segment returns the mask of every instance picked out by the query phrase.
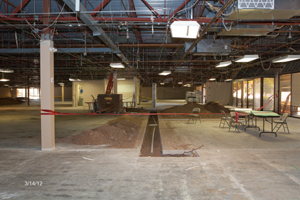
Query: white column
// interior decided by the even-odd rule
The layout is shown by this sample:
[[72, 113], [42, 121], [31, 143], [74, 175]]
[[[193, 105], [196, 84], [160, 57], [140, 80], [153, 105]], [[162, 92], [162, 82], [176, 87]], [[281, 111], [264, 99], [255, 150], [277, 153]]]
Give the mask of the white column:
[[152, 104], [154, 109], [156, 106], [157, 92], [157, 84], [156, 83], [152, 83], [152, 101], [153, 99]]
[[118, 94], [117, 85], [118, 84], [117, 81], [117, 71], [115, 71], [113, 75], [113, 92], [114, 94]]
[[64, 84], [62, 84], [61, 87], [61, 92], [62, 98], [62, 102], [64, 102]]
[[275, 102], [275, 107], [274, 111], [277, 112], [279, 111], [279, 103], [278, 99], [279, 95], [279, 78], [278, 71], [275, 76], [274, 85], [275, 95], [274, 100], [275, 100], [274, 104]]
[[134, 103], [133, 107], [136, 108], [137, 106], [137, 89], [136, 91], [137, 83], [137, 79], [135, 76], [133, 79], [133, 102], [134, 100], [133, 104]]
[[[42, 40], [40, 44], [40, 77], [41, 99], [41, 109], [45, 109], [54, 111], [54, 52], [50, 51], [53, 46], [53, 41], [49, 40]], [[41, 150], [50, 150], [55, 148], [55, 132], [54, 115], [41, 115]]]

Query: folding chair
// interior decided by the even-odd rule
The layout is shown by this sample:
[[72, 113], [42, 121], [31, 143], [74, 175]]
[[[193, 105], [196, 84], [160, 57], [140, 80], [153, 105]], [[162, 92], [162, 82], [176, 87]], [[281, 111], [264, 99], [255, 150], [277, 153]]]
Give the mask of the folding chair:
[[238, 126], [242, 126], [244, 123], [244, 121], [240, 121], [239, 118], [237, 121], [235, 118], [235, 114], [236, 116], [235, 112], [230, 112], [230, 117], [228, 118], [229, 122], [229, 132], [232, 126], [233, 127], [234, 127], [236, 131], [237, 129], [239, 133], [240, 132], [238, 128]]
[[286, 122], [288, 115], [288, 113], [284, 113], [280, 118], [279, 120], [275, 120], [273, 123], [277, 124], [276, 125], [274, 128], [275, 131], [275, 128], [279, 125], [281, 125], [277, 128], [276, 133], [277, 133], [281, 127], [282, 125], [285, 133], [285, 127], [288, 131], [289, 134], [288, 124], [287, 126], [287, 120]]
[[201, 124], [200, 111], [202, 110], [199, 108], [193, 108], [193, 109], [190, 115], [189, 114], [188, 124], [191, 119], [193, 122], [194, 123], [198, 122], [197, 121], [198, 118]]
[[228, 117], [230, 117], [230, 115], [225, 113], [223, 110], [220, 110], [220, 111], [223, 115], [221, 118], [219, 126], [220, 128], [222, 123], [223, 127], [223, 129], [226, 123], [229, 127], [229, 121]]

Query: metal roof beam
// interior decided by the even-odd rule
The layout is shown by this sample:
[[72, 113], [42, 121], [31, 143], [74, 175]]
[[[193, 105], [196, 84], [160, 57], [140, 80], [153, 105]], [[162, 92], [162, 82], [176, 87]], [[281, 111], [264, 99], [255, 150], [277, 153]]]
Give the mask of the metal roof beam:
[[220, 10], [211, 21], [200, 34], [200, 35], [194, 42], [186, 52], [179, 62], [178, 62], [172, 70], [173, 71], [183, 62], [185, 58], [197, 44], [203, 37], [210, 28], [219, 18], [222, 13], [236, 0], [228, 0], [227, 2]]
[[23, 0], [21, 4], [15, 9], [9, 17], [14, 17], [16, 13], [17, 13], [31, 0]]
[[187, 0], [181, 4], [169, 17], [170, 20], [179, 10], [181, 10], [185, 5], [186, 7], [186, 4], [191, 0]]
[[150, 11], [158, 18], [162, 18], [153, 8], [146, 0], [141, 0]]
[[[40, 48], [20, 48], [18, 49], [0, 49], [0, 53], [3, 54], [21, 54], [34, 53], [38, 53], [40, 52]], [[85, 48], [59, 48], [56, 53], [83, 53], [85, 52]], [[118, 53], [118, 51], [115, 52], [113, 51], [109, 48], [87, 48], [86, 51], [90, 53]]]
[[[103, 29], [98, 26], [94, 26], [98, 24], [97, 23], [91, 15], [86, 13], [87, 11], [85, 7], [81, 4], [80, 5], [80, 10], [84, 12], [83, 13], [79, 13], [79, 17], [84, 23], [88, 25], [89, 28], [93, 31], [93, 35], [98, 37], [113, 51], [118, 51], [118, 53], [116, 54], [121, 60], [127, 64], [128, 64], [128, 60], [120, 50], [119, 52], [119, 49], [110, 38], [104, 31]], [[63, 0], [68, 6], [70, 9], [74, 11], [75, 9], [75, 0]], [[131, 66], [128, 67], [132, 68]]]
[[96, 15], [98, 11], [102, 10], [111, 0], [103, 0], [101, 4], [99, 4], [94, 10], [92, 14], [91, 12], [91, 16], [95, 16]]

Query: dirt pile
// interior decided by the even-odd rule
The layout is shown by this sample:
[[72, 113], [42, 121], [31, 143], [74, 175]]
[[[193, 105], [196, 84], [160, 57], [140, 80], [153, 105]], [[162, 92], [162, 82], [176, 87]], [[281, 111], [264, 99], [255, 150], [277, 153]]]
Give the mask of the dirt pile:
[[[206, 103], [208, 104], [202, 105], [195, 103], [188, 103], [184, 105], [180, 106], [175, 106], [171, 108], [166, 109], [160, 112], [165, 113], [191, 113], [192, 109], [195, 108], [199, 108], [201, 109], [201, 113], [209, 113], [205, 115], [206, 114], [201, 115], [201, 118], [217, 118], [221, 117], [217, 114], [214, 113], [221, 113], [221, 109], [222, 110], [227, 113], [229, 112], [229, 109], [226, 108], [221, 104], [213, 101], [211, 102]], [[172, 116], [163, 116], [163, 118], [187, 118], [187, 116], [183, 115], [176, 115]]]
[[12, 105], [24, 103], [24, 101], [20, 99], [10, 98], [11, 97], [7, 97], [5, 98], [0, 98], [0, 105]]
[[142, 107], [140, 108], [126, 108], [126, 112], [128, 113], [129, 112], [144, 113], [150, 112], [146, 110]]
[[108, 145], [109, 147], [122, 148], [134, 148], [138, 136], [141, 132], [141, 128], [142, 120], [134, 117], [128, 116], [123, 116], [115, 120], [109, 122], [109, 124], [106, 124], [91, 130], [87, 130], [77, 135], [66, 138], [63, 142], [71, 143], [79, 145]]

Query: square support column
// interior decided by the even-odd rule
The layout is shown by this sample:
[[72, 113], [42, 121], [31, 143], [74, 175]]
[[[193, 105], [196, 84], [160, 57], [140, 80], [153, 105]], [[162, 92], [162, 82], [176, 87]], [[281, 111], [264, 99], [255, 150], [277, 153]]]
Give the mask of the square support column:
[[154, 109], [156, 106], [157, 92], [157, 84], [156, 83], [152, 83], [152, 101], [153, 99], [152, 104]]
[[274, 100], [275, 105], [274, 110], [275, 112], [279, 112], [279, 98], [278, 100], [279, 94], [279, 73], [277, 72], [275, 76], [274, 85], [274, 93], [275, 91], [274, 95], [275, 93]]
[[133, 88], [134, 90], [133, 95], [134, 103], [134, 107], [137, 108], [137, 106], [139, 103], [139, 78], [135, 77], [133, 79], [134, 86]]
[[[40, 44], [40, 77], [41, 99], [41, 109], [51, 110], [54, 111], [54, 53], [49, 50], [53, 47], [53, 41], [49, 40], [42, 40]], [[55, 130], [54, 115], [41, 115], [41, 150], [51, 150], [55, 148]]]
[[116, 70], [113, 74], [113, 92], [114, 94], [118, 94], [117, 85], [118, 85], [117, 76], [117, 72]]

